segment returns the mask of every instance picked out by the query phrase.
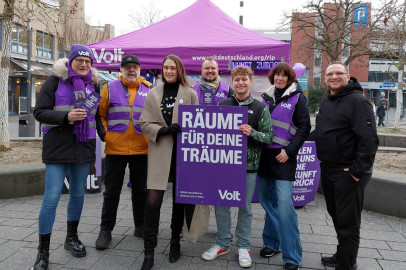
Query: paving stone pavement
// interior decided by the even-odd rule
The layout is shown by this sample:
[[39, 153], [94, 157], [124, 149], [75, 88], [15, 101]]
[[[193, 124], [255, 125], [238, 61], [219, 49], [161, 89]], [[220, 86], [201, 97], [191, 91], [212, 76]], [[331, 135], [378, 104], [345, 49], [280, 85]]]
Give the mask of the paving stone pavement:
[[[95, 249], [95, 241], [98, 235], [102, 203], [102, 193], [86, 194], [84, 207], [79, 227], [79, 237], [87, 247], [87, 256], [83, 258], [74, 258], [63, 247], [66, 231], [66, 210], [68, 195], [63, 194], [58, 207], [51, 240], [50, 255], [50, 270], [84, 269], [95, 270], [120, 269], [140, 269], [143, 259], [143, 240], [133, 236], [134, 226], [132, 220], [130, 190], [124, 184], [118, 213], [117, 222], [109, 249], [101, 251]], [[14, 270], [29, 269], [35, 261], [38, 242], [37, 219], [43, 196], [35, 196], [14, 199], [0, 200], [0, 269]], [[358, 270], [392, 269], [397, 270], [406, 269], [406, 219], [402, 219], [366, 211], [364, 211], [362, 217], [361, 240], [358, 259]], [[161, 211], [160, 229], [154, 269], [239, 269], [237, 249], [234, 241], [229, 254], [208, 262], [201, 259], [200, 255], [215, 242], [216, 224], [213, 208], [211, 212], [209, 231], [196, 244], [181, 240], [181, 259], [173, 264], [168, 263], [171, 209], [171, 184], [169, 184]], [[320, 261], [322, 255], [334, 254], [337, 242], [332, 222], [327, 212], [323, 196], [318, 194], [315, 201], [302, 208], [297, 210], [303, 250], [303, 260], [301, 269], [333, 269], [322, 265]], [[251, 243], [252, 269], [260, 270], [265, 269], [283, 270], [282, 254], [279, 254], [269, 259], [260, 258], [259, 252], [262, 247], [262, 240], [261, 236], [265, 213], [260, 204], [256, 203], [253, 206], [253, 216]], [[237, 209], [232, 208], [233, 232], [236, 224]]]

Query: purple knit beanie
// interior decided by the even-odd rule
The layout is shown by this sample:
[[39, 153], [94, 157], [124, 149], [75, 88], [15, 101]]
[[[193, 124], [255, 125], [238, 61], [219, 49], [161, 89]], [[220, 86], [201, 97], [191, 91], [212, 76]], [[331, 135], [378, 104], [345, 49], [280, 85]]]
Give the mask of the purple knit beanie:
[[71, 48], [69, 59], [69, 63], [70, 65], [74, 58], [81, 56], [90, 58], [93, 65], [93, 54], [90, 48], [85, 45], [77, 44], [73, 44]]

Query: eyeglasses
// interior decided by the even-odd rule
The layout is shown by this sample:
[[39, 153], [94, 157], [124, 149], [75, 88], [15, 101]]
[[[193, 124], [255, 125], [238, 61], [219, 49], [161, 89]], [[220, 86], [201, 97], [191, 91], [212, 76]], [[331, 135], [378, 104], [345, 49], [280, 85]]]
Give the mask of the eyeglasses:
[[91, 60], [87, 59], [81, 59], [75, 58], [74, 60], [79, 63], [81, 64], [85, 63], [86, 65], [90, 65], [91, 64]]
[[348, 74], [345, 72], [330, 72], [325, 75], [327, 77], [332, 77], [334, 75], [338, 76], [336, 77]]
[[127, 70], [135, 69], [136, 70], [140, 69], [140, 66], [136, 65], [137, 66], [130, 65], [132, 66], [127, 65], [126, 64], [123, 68]]

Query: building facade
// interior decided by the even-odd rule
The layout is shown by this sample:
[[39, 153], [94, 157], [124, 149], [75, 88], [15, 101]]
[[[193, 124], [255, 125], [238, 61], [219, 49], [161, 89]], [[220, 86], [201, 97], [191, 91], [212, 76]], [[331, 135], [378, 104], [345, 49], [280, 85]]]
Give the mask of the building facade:
[[[41, 1], [41, 5], [36, 5], [28, 0], [20, 0], [15, 3], [14, 17], [11, 29], [10, 44], [10, 63], [8, 87], [9, 114], [14, 114], [27, 112], [28, 106], [27, 102], [29, 93], [31, 92], [31, 106], [35, 106], [35, 101], [42, 85], [45, 81], [52, 73], [52, 65], [57, 59], [68, 56], [71, 45], [76, 43], [85, 44], [107, 39], [114, 37], [114, 26], [110, 25], [106, 25], [102, 27], [94, 27], [87, 24], [85, 20], [85, 0]], [[31, 83], [27, 79], [27, 65], [28, 57], [30, 58]], [[3, 13], [4, 9], [4, 1], [0, 0], [0, 12]], [[3, 29], [0, 29], [2, 43], [4, 36]], [[0, 51], [0, 58], [2, 55], [2, 51]], [[30, 47], [30, 56], [28, 52]]]
[[[327, 33], [322, 31], [324, 22], [325, 24], [327, 18], [336, 18], [338, 13], [334, 4], [327, 3], [323, 5], [324, 15], [323, 22], [319, 14], [313, 13], [295, 13], [291, 25], [291, 62], [294, 63], [298, 62], [302, 63], [307, 67], [309, 76], [309, 85], [319, 88], [324, 86], [324, 73], [327, 66], [331, 61], [328, 55], [317, 47], [318, 45], [313, 42], [313, 38], [319, 38]], [[351, 61], [349, 65], [350, 74], [359, 80], [364, 82], [368, 81], [369, 56], [360, 56]], [[357, 23], [356, 19], [352, 20], [357, 15], [351, 14], [351, 26], [346, 30], [350, 31], [349, 38], [349, 42], [355, 43], [361, 39], [365, 25], [361, 23]], [[371, 13], [371, 4], [366, 2], [363, 7], [366, 13], [361, 20], [370, 21]], [[344, 50], [340, 56], [341, 61], [345, 62], [349, 53]], [[330, 26], [330, 30], [331, 39], [334, 40], [333, 35], [337, 35], [336, 31], [341, 31]], [[369, 40], [362, 40], [369, 47]], [[309, 27], [309, 25], [315, 25], [318, 27]]]

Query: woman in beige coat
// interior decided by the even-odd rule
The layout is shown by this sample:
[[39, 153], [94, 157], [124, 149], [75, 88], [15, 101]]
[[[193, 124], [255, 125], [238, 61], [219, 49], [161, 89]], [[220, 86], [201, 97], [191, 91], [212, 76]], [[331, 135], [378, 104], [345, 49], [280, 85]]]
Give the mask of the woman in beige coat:
[[198, 100], [195, 91], [188, 85], [183, 64], [177, 55], [170, 55], [164, 58], [162, 69], [162, 79], [164, 83], [152, 89], [148, 94], [140, 119], [140, 124], [144, 133], [149, 139], [148, 161], [147, 198], [145, 213], [144, 234], [144, 247], [145, 257], [141, 270], [152, 269], [154, 261], [154, 249], [157, 245], [157, 239], [161, 206], [169, 178], [173, 179], [173, 205], [171, 225], [171, 240], [169, 258], [169, 262], [174, 263], [180, 258], [180, 235], [182, 231], [184, 219], [184, 205], [175, 203], [176, 172], [176, 135], [182, 131], [178, 123], [178, 108], [179, 104], [191, 104], [198, 105]]

